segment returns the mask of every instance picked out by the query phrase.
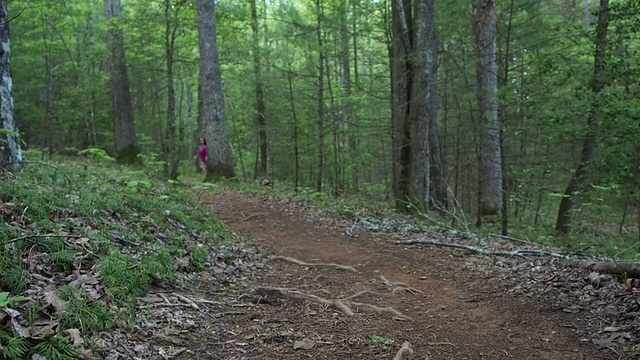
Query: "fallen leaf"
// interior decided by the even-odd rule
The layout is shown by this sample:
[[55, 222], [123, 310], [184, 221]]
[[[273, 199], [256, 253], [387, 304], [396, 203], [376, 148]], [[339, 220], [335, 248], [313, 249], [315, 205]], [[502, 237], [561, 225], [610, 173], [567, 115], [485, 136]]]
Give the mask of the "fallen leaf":
[[59, 298], [56, 294], [54, 289], [48, 288], [43, 295], [43, 299], [47, 306], [51, 306], [56, 314], [63, 312], [67, 309], [68, 303]]
[[616, 332], [620, 330], [620, 327], [616, 327], [611, 326], [607, 327], [606, 327], [601, 331], [606, 332]]
[[28, 329], [24, 327], [19, 323], [17, 318], [21, 315], [20, 314], [19, 312], [13, 309], [9, 308], [2, 308], [1, 310], [3, 311], [11, 317], [11, 323], [14, 330], [19, 336], [23, 338], [27, 338], [30, 337], [30, 333]]

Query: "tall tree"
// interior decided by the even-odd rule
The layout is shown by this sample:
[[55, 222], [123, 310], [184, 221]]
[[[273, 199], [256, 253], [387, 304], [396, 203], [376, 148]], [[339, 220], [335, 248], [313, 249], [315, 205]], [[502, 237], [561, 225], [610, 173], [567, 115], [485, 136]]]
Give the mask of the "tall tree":
[[175, 4], [169, 0], [164, 0], [164, 7], [165, 33], [165, 53], [167, 80], [167, 120], [165, 137], [163, 143], [163, 153], [165, 161], [165, 175], [172, 179], [177, 178], [179, 161], [178, 157], [180, 153], [177, 148], [176, 136], [177, 116], [176, 109], [174, 63], [175, 42], [178, 35], [178, 15], [183, 2], [181, 1]]
[[262, 77], [260, 50], [259, 26], [257, 12], [257, 0], [250, 0], [251, 14], [251, 23], [253, 39], [253, 59], [255, 79], [256, 112], [258, 131], [260, 157], [259, 158], [259, 165], [256, 163], [256, 176], [267, 176], [268, 168], [268, 147], [267, 126], [266, 109], [263, 89], [264, 85]]
[[207, 175], [205, 180], [215, 180], [221, 177], [231, 178], [235, 177], [233, 153], [230, 144], [227, 133], [225, 114], [225, 107], [217, 44], [216, 18], [214, 0], [197, 0], [196, 12], [197, 16], [200, 59], [199, 120], [201, 130], [208, 143]]
[[392, 100], [393, 114], [392, 118], [394, 167], [393, 176], [393, 191], [397, 207], [404, 209], [407, 203], [422, 209], [426, 209], [430, 202], [429, 123], [434, 120], [437, 113], [436, 72], [437, 68], [434, 0], [417, 0], [412, 4], [410, 0], [393, 0], [392, 7], [393, 36], [392, 43]]
[[317, 122], [318, 149], [315, 191], [321, 192], [322, 190], [324, 171], [324, 155], [325, 138], [324, 119], [325, 115], [324, 102], [324, 73], [325, 69], [324, 64], [326, 60], [323, 40], [322, 25], [323, 11], [322, 0], [315, 0], [317, 16], [316, 19], [316, 31], [318, 51], [318, 91], [318, 106], [317, 111], [318, 115]]
[[105, 13], [105, 17], [109, 25], [107, 33], [107, 40], [110, 58], [109, 68], [110, 72], [110, 81], [112, 97], [112, 104], [114, 127], [116, 157], [120, 162], [129, 163], [133, 163], [138, 161], [137, 156], [139, 152], [135, 127], [132, 104], [129, 85], [129, 81], [125, 56], [124, 37], [120, 23], [121, 13], [121, 4], [120, 0], [104, 0]]
[[575, 194], [582, 189], [585, 184], [588, 167], [594, 156], [596, 145], [598, 127], [603, 117], [603, 107], [600, 95], [607, 83], [606, 59], [608, 42], [607, 38], [609, 23], [609, 0], [600, 0], [598, 12], [598, 19], [596, 27], [594, 60], [593, 73], [590, 83], [590, 89], [592, 94], [589, 115], [588, 113], [585, 135], [578, 164], [565, 190], [564, 195], [561, 200], [556, 225], [556, 231], [565, 234], [570, 233], [571, 223], [571, 212], [573, 207]]
[[478, 213], [477, 224], [481, 225], [483, 215], [498, 215], [502, 207], [502, 165], [500, 141], [497, 97], [498, 77], [497, 69], [496, 14], [494, 0], [474, 0], [473, 7], [476, 50], [478, 58], [477, 69], [477, 96], [480, 137], [479, 186]]
[[14, 113], [13, 85], [11, 74], [11, 61], [9, 20], [8, 13], [7, 0], [0, 0], [0, 163], [5, 164], [11, 164], [13, 168], [17, 169], [21, 167], [22, 155]]

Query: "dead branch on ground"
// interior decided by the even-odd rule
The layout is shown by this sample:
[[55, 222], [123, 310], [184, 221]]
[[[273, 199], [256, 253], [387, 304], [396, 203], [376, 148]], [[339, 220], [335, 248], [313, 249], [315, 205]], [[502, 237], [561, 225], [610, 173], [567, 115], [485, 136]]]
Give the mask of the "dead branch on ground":
[[415, 354], [410, 343], [407, 341], [405, 341], [393, 359], [394, 360], [410, 360], [414, 358]]
[[314, 267], [333, 267], [338, 269], [350, 271], [357, 272], [357, 270], [350, 266], [332, 263], [308, 263], [294, 258], [283, 256], [274, 256], [269, 259], [272, 260], [279, 260], [288, 262], [303, 266]]
[[587, 269], [600, 273], [622, 276], [626, 276], [634, 278], [640, 278], [640, 262], [620, 261], [606, 260], [601, 261], [584, 261], [578, 262], [579, 265]]
[[496, 251], [474, 246], [441, 242], [432, 240], [422, 239], [414, 239], [412, 240], [399, 240], [391, 242], [397, 245], [427, 245], [452, 248], [462, 249], [485, 255], [494, 256], [521, 257], [525, 258], [528, 256], [544, 256], [562, 258], [566, 258], [566, 255], [541, 250], [523, 249], [511, 251]]

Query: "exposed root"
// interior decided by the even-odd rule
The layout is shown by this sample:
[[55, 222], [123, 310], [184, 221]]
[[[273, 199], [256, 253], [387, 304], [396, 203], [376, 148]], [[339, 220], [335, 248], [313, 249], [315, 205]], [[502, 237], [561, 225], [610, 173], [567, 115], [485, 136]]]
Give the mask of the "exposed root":
[[175, 293], [172, 294], [177, 297], [180, 300], [187, 304], [191, 307], [196, 310], [199, 310], [199, 306], [192, 300], [182, 295]]
[[414, 358], [415, 354], [410, 343], [407, 341], [405, 341], [393, 359], [394, 360], [410, 360]]
[[[254, 290], [258, 295], [271, 298], [270, 301], [282, 299], [287, 300], [302, 300], [311, 301], [328, 307], [332, 307], [351, 317], [355, 314], [352, 308], [357, 308], [381, 314], [387, 313], [393, 315], [394, 319], [403, 320], [412, 320], [411, 318], [403, 314], [399, 311], [390, 307], [379, 307], [375, 305], [350, 301], [347, 299], [326, 299], [312, 294], [308, 294], [292, 289], [268, 287], [259, 287]], [[354, 295], [359, 295], [363, 292]]]
[[274, 256], [269, 259], [272, 260], [279, 260], [288, 262], [303, 266], [314, 267], [333, 267], [341, 270], [345, 270], [355, 272], [358, 270], [350, 266], [332, 263], [308, 263], [294, 258], [283, 256]]
[[408, 321], [412, 321], [412, 319], [399, 311], [391, 307], [385, 306], [387, 307], [379, 307], [375, 305], [363, 303], [353, 302], [349, 302], [349, 304], [355, 307], [362, 309], [367, 309], [373, 312], [380, 313], [386, 313], [394, 315], [394, 319]]
[[368, 295], [379, 296], [381, 295], [377, 293], [370, 290], [364, 290], [352, 295], [347, 297], [342, 300], [350, 300], [363, 296]]
[[391, 288], [393, 288], [392, 290], [392, 294], [395, 295], [399, 295], [406, 292], [415, 295], [419, 293], [421, 294], [423, 292], [418, 289], [412, 287], [407, 284], [402, 282], [398, 282], [392, 283], [382, 275], [380, 275], [380, 279], [382, 280], [384, 284]]

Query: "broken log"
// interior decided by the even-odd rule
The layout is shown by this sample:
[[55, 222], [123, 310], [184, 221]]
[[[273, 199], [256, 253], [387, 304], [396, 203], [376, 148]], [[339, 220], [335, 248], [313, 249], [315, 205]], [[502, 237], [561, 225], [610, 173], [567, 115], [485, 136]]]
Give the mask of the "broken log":
[[584, 267], [595, 272], [613, 275], [621, 276], [625, 276], [635, 278], [640, 278], [640, 262], [622, 261], [604, 260], [595, 262], [594, 261], [584, 262], [580, 262]]

